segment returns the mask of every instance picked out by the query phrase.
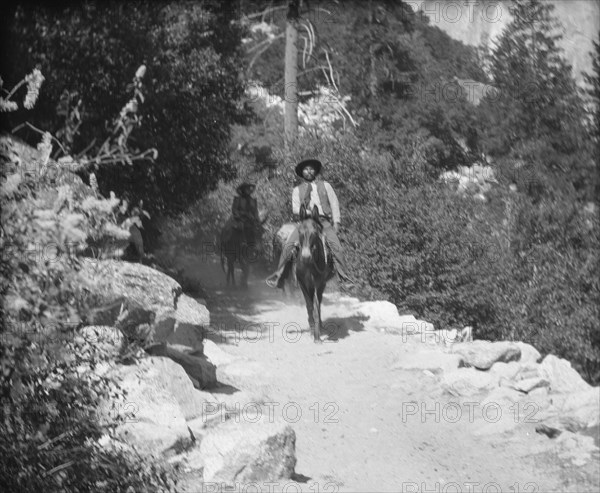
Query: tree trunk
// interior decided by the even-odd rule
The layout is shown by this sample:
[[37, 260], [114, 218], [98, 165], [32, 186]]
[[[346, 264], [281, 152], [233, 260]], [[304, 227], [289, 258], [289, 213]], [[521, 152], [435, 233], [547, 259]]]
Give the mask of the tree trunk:
[[299, 0], [290, 0], [287, 17], [286, 30], [285, 71], [285, 99], [284, 130], [287, 148], [295, 140], [298, 134], [298, 113], [297, 58], [297, 41], [298, 37], [297, 24], [299, 16]]

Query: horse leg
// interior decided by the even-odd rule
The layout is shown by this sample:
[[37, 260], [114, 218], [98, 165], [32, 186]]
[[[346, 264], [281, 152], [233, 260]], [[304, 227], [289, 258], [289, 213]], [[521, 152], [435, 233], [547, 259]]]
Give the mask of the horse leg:
[[321, 311], [322, 298], [326, 283], [323, 283], [318, 286], [316, 290], [315, 303], [315, 316], [317, 320], [317, 323], [315, 331], [315, 342], [321, 342], [320, 335], [321, 330], [322, 326]]
[[304, 296], [308, 315], [309, 326], [312, 332], [314, 328], [314, 288], [312, 289], [307, 288], [301, 284], [301, 289]]

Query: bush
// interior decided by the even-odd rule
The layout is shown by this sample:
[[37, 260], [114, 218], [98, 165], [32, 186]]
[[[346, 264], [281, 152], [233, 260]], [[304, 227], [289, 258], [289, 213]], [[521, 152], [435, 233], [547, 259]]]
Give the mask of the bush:
[[98, 439], [111, 434], [118, 421], [102, 425], [97, 416], [97, 407], [102, 399], [111, 400], [122, 392], [95, 370], [111, 362], [111, 355], [80, 336], [78, 332], [88, 308], [85, 295], [75, 278], [82, 262], [95, 261], [81, 255], [92, 244], [107, 249], [114, 248], [115, 242], [126, 241], [129, 233], [120, 226], [118, 206], [123, 205], [113, 194], [108, 200], [70, 171], [78, 164], [68, 159], [56, 162], [49, 159], [51, 152], [50, 135], [45, 133], [37, 151], [9, 136], [3, 136], [0, 142], [1, 173], [2, 187], [0, 197], [3, 231], [0, 241], [2, 256], [0, 267], [2, 304], [0, 395], [0, 484], [9, 491], [127, 491], [130, 487], [152, 491], [172, 489], [173, 481], [168, 468], [158, 463], [148, 462], [124, 450], [101, 447]]

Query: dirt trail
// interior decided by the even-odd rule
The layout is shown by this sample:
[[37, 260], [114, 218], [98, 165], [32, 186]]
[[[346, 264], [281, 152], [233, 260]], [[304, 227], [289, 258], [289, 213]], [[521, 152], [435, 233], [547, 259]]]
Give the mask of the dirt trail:
[[[263, 403], [263, 412], [269, 409], [275, 419], [289, 422], [297, 434], [297, 488], [314, 492], [358, 491], [451, 492], [518, 492], [591, 491], [598, 485], [598, 463], [576, 468], [558, 454], [551, 440], [535, 432], [535, 425], [522, 417], [514, 418], [520, 422], [507, 433], [489, 433], [489, 421], [482, 413], [482, 397], [458, 398], [444, 392], [436, 375], [421, 371], [393, 370], [394, 363], [404, 355], [424, 348], [419, 339], [363, 328], [363, 319], [343, 316], [358, 300], [341, 296], [328, 287], [323, 304], [323, 319], [331, 340], [319, 345], [312, 342], [304, 306], [297, 302], [286, 302], [279, 292], [267, 288], [262, 278], [251, 277], [248, 291], [223, 290], [224, 276], [217, 264], [204, 262], [192, 256], [184, 256], [177, 261], [189, 277], [199, 280], [206, 290], [212, 328], [210, 336], [227, 353], [254, 361], [241, 371], [235, 386], [240, 389], [241, 419], [251, 419], [255, 406], [247, 406], [248, 400]], [[470, 401], [473, 414], [464, 410], [458, 415], [459, 404]], [[229, 399], [230, 407], [237, 401], [235, 392]], [[286, 491], [297, 491], [290, 485]]]

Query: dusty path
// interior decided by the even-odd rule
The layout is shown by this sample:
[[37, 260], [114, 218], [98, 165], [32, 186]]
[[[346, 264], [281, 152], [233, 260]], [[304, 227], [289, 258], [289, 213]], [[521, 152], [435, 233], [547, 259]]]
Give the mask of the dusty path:
[[511, 419], [518, 422], [506, 433], [491, 432], [490, 420], [482, 414], [483, 397], [457, 398], [443, 391], [436, 375], [421, 371], [393, 370], [394, 363], [403, 356], [421, 349], [423, 344], [417, 336], [407, 337], [364, 328], [362, 319], [344, 316], [358, 300], [341, 296], [328, 288], [323, 308], [323, 318], [331, 340], [320, 345], [314, 344], [308, 331], [305, 307], [297, 303], [285, 302], [282, 296], [265, 285], [262, 279], [251, 278], [249, 291], [223, 290], [224, 276], [216, 264], [187, 255], [178, 262], [189, 277], [199, 280], [206, 290], [212, 328], [210, 337], [228, 353], [254, 361], [239, 373], [235, 386], [244, 392], [228, 397], [231, 408], [239, 401], [242, 419], [252, 419], [257, 408], [247, 402], [262, 403], [262, 412], [271, 412], [274, 419], [288, 421], [297, 434], [297, 484], [283, 486], [282, 491], [334, 492], [338, 491], [471, 492], [505, 492], [593, 491], [597, 488], [600, 474], [597, 461], [578, 468], [559, 455], [550, 439], [534, 432], [535, 425], [521, 415], [505, 409], [500, 425]]

